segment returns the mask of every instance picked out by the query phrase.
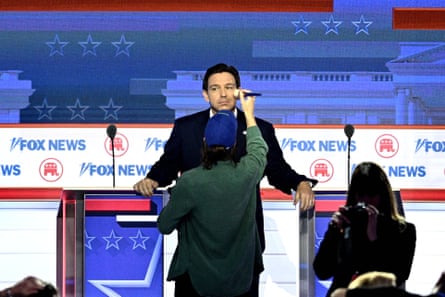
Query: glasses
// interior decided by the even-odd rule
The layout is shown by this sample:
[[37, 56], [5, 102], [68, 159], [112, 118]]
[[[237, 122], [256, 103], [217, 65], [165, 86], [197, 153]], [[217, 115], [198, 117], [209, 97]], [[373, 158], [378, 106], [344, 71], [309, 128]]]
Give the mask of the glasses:
[[236, 88], [236, 85], [234, 84], [228, 84], [223, 87], [222, 87], [218, 85], [211, 85], [208, 89], [209, 92], [214, 93], [220, 93], [223, 88], [225, 92], [234, 92]]

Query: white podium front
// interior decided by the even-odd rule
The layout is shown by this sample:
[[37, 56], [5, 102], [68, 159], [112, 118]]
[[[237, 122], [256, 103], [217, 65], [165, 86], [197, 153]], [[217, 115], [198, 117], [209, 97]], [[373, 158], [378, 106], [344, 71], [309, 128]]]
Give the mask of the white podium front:
[[99, 190], [71, 189], [63, 191], [58, 216], [58, 245], [57, 249], [58, 267], [58, 279], [57, 283], [62, 295], [67, 297], [122, 296], [163, 296], [163, 237], [159, 232], [156, 226], [156, 219], [163, 206], [166, 193], [158, 192], [150, 198], [141, 196], [132, 191], [118, 190]]

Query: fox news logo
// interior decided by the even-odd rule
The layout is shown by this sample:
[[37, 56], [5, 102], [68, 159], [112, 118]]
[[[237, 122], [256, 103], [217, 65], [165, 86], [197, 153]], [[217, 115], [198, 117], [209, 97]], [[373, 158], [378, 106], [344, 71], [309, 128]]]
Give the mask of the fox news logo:
[[3, 176], [19, 176], [21, 173], [21, 166], [18, 164], [0, 164], [0, 175]]
[[[291, 138], [283, 138], [281, 142], [281, 146], [282, 150], [290, 150], [291, 152], [295, 151], [306, 152], [345, 152], [348, 147], [348, 142], [341, 140], [318, 140], [320, 141], [312, 140], [298, 140]], [[356, 145], [355, 141], [351, 141], [350, 151], [356, 151]]]
[[416, 147], [415, 151], [416, 153], [422, 150], [423, 151], [427, 153], [430, 152], [445, 152], [445, 141], [431, 141], [427, 139], [418, 139], [416, 143]]
[[15, 137], [11, 139], [10, 151], [18, 150], [23, 151], [84, 151], [86, 148], [86, 139], [26, 139], [22, 137]]
[[151, 149], [152, 149], [156, 150], [154, 151], [163, 150], [164, 147], [166, 142], [165, 140], [157, 138], [157, 137], [150, 137], [146, 139], [145, 146], [145, 152]]
[[[105, 164], [95, 164], [91, 162], [84, 162], [81, 164], [80, 177], [85, 175], [90, 176], [113, 176], [113, 166]], [[151, 169], [151, 165], [141, 164], [119, 164], [116, 169], [116, 175], [121, 176], [145, 176], [150, 169]]]

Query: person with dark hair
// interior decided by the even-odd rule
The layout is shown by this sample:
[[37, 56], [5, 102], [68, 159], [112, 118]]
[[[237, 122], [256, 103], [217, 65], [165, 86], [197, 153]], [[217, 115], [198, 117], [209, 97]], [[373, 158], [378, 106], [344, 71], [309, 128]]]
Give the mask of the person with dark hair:
[[175, 297], [211, 296], [215, 297], [250, 296], [249, 292], [253, 276], [264, 270], [258, 230], [255, 221], [256, 197], [256, 185], [261, 180], [266, 163], [267, 146], [256, 124], [253, 113], [255, 97], [247, 97], [246, 101], [241, 95], [241, 100], [246, 120], [247, 154], [241, 158], [239, 162], [235, 162], [233, 153], [236, 146], [237, 122], [233, 112], [226, 110], [219, 111], [209, 119], [204, 132], [202, 166], [189, 170], [179, 177], [176, 184], [171, 190], [170, 200], [162, 210], [158, 218], [158, 227], [161, 233], [169, 234], [175, 230], [178, 230], [178, 242], [166, 280], [175, 281]]
[[38, 278], [33, 276], [29, 276], [19, 281], [12, 286], [0, 291], [0, 297], [59, 297], [58, 292], [56, 288], [52, 285], [48, 283], [44, 282]]
[[[150, 197], [156, 188], [169, 186], [181, 174], [200, 165], [201, 161], [201, 150], [205, 127], [210, 117], [221, 110], [229, 110], [234, 113], [238, 124], [235, 155], [235, 163], [246, 154], [246, 120], [245, 115], [237, 106], [237, 102], [241, 88], [240, 75], [235, 67], [221, 63], [208, 68], [204, 76], [202, 86], [202, 95], [209, 104], [209, 109], [176, 119], [170, 136], [164, 148], [164, 153], [147, 174], [146, 177], [136, 183], [133, 188], [137, 192]], [[287, 194], [291, 194], [295, 190], [295, 204], [299, 202], [301, 210], [306, 210], [312, 208], [314, 204], [314, 195], [312, 188], [318, 181], [295, 172], [285, 160], [280, 146], [276, 137], [273, 124], [256, 117], [256, 122], [269, 149], [267, 156], [267, 162], [264, 174], [268, 180], [269, 184]], [[262, 249], [263, 253], [265, 249], [264, 222], [262, 204], [260, 193], [260, 182], [256, 187], [256, 220]], [[252, 296], [258, 296], [259, 282], [258, 275], [252, 283]]]
[[396, 201], [388, 177], [380, 166], [372, 162], [362, 162], [354, 169], [348, 191], [346, 204], [333, 214], [326, 232], [313, 262], [314, 271], [319, 279], [324, 280], [333, 277], [332, 282], [327, 294], [328, 297], [335, 289], [347, 287], [350, 282], [358, 276], [369, 271], [377, 271], [393, 273], [396, 277], [396, 287], [403, 287], [410, 273], [416, 246], [416, 230], [415, 225], [406, 221], [404, 217], [399, 214]]

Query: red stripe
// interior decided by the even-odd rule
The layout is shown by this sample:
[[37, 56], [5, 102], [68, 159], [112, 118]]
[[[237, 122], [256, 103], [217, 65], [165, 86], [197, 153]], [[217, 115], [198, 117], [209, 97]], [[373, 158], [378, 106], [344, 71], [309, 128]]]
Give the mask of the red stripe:
[[[445, 202], [445, 189], [401, 189], [400, 192], [403, 201], [408, 202]], [[261, 189], [262, 201], [291, 201], [292, 197], [280, 191], [275, 189]], [[320, 199], [318, 202], [323, 203]], [[321, 205], [318, 207], [326, 207]], [[337, 201], [337, 200], [331, 200], [333, 201]], [[330, 200], [326, 200], [327, 201], [332, 201]]]
[[286, 201], [290, 201], [292, 200], [292, 196], [284, 193], [279, 190], [270, 188], [265, 188], [267, 189], [261, 189], [260, 193], [263, 201], [268, 201], [270, 200], [275, 201], [279, 201], [281, 200]]
[[393, 22], [393, 29], [398, 30], [445, 30], [445, 8], [393, 8], [393, 14], [392, 18]]
[[337, 210], [338, 210], [339, 207], [344, 205], [346, 201], [342, 200], [321, 200], [315, 202], [315, 211], [318, 212], [333, 212]]
[[83, 0], [71, 1], [51, 0], [41, 1], [32, 0], [10, 1], [0, 1], [0, 10], [9, 11], [169, 11], [173, 12], [178, 11], [205, 11], [214, 12], [218, 11], [231, 12], [333, 12], [333, 0], [258, 0], [254, 1], [250, 0], [217, 0], [213, 1], [203, 0], [125, 0], [115, 0], [101, 1]]
[[[64, 189], [60, 188], [0, 188], [0, 200], [36, 200], [40, 201], [49, 200], [60, 200]], [[401, 189], [400, 191], [402, 198], [405, 202], [445, 202], [445, 189]], [[265, 188], [261, 190], [262, 199], [265, 201], [291, 201], [292, 197], [278, 190], [270, 188]], [[111, 199], [103, 200], [96, 199], [98, 202], [103, 201], [118, 201], [123, 204], [134, 205], [127, 208], [133, 208], [136, 210], [149, 210], [149, 206], [150, 200], [135, 200], [123, 199], [119, 200]], [[125, 208], [125, 205], [119, 207]], [[86, 200], [91, 202], [91, 199]], [[116, 204], [117, 206], [121, 204]]]
[[40, 200], [38, 201], [47, 200], [59, 200], [61, 197], [63, 189], [59, 188], [0, 188], [0, 200]]
[[86, 199], [85, 202], [85, 210], [88, 211], [151, 211], [150, 203], [150, 199], [139, 200], [119, 199]]
[[401, 189], [400, 192], [403, 201], [416, 202], [445, 202], [445, 189]]

